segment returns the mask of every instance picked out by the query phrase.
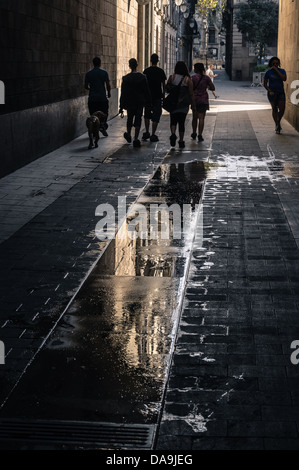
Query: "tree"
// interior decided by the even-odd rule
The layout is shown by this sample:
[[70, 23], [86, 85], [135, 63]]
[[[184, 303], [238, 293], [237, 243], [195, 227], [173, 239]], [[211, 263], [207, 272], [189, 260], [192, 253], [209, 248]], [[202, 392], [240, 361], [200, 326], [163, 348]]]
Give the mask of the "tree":
[[239, 31], [245, 36], [246, 40], [250, 42], [255, 46], [257, 55], [258, 63], [260, 63], [266, 54], [267, 46], [270, 46], [275, 38], [277, 38], [278, 30], [278, 4], [271, 0], [247, 0], [247, 3], [240, 4], [235, 10], [235, 14], [234, 21], [237, 26]]
[[210, 12], [214, 10], [219, 6], [220, 6], [223, 10], [226, 4], [226, 0], [197, 0], [196, 9], [200, 16], [203, 17], [207, 17]]

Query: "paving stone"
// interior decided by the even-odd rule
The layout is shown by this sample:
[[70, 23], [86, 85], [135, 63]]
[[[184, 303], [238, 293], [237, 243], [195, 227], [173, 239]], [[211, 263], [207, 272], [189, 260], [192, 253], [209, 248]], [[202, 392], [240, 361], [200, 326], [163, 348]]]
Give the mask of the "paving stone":
[[[76, 157], [65, 147], [0, 180], [0, 207], [1, 221], [0, 256], [3, 281], [0, 287], [1, 310], [0, 317], [0, 334], [10, 351], [5, 375], [0, 367], [1, 400], [5, 398], [32, 358], [95, 262], [105, 250], [107, 243], [98, 241], [94, 234], [96, 222], [95, 208], [103, 202], [116, 206], [118, 195], [127, 195], [127, 206], [134, 202], [162, 160], [176, 168], [187, 159], [204, 161], [205, 189], [203, 199], [203, 240], [195, 242], [173, 358], [170, 370], [157, 437], [157, 450], [179, 450], [298, 449], [299, 367], [290, 363], [291, 341], [299, 338], [298, 319], [299, 289], [298, 212], [295, 202], [298, 198], [298, 174], [295, 166], [298, 156], [296, 141], [297, 133], [284, 121], [284, 142], [273, 133], [270, 107], [256, 111], [227, 111], [214, 101], [206, 120], [204, 151], [199, 151], [197, 143], [186, 141], [186, 152], [168, 153], [169, 116], [162, 116], [159, 127], [162, 137], [156, 151], [144, 144], [141, 155], [119, 140], [121, 122], [115, 122], [116, 144], [102, 138], [99, 154]], [[257, 90], [232, 82], [222, 82], [218, 79], [221, 94], [229, 100], [251, 100], [268, 105], [266, 95]], [[144, 204], [152, 194], [159, 198], [154, 180], [152, 189], [144, 194]], [[284, 162], [293, 163], [292, 172], [286, 173]], [[269, 155], [269, 145], [275, 147], [275, 159]], [[191, 128], [191, 114], [187, 120], [187, 129]]]

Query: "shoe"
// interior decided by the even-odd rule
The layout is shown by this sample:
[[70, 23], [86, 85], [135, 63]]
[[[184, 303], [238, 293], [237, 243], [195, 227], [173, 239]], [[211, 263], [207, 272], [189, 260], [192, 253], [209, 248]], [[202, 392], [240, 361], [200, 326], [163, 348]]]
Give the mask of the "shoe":
[[281, 134], [280, 133], [282, 129], [280, 123], [278, 123], [276, 127], [275, 131], [277, 134]]
[[145, 141], [150, 138], [150, 133], [148, 132], [144, 132], [142, 138], [143, 141]]
[[137, 148], [141, 147], [141, 143], [139, 139], [137, 139], [133, 141], [133, 147], [136, 148]]
[[101, 126], [100, 131], [105, 137], [108, 137], [108, 134], [105, 128], [103, 126], [102, 128]]
[[154, 135], [150, 136], [150, 141], [153, 142], [158, 142], [159, 140], [158, 136]]
[[203, 135], [198, 135], [198, 140], [199, 142], [204, 141], [203, 137], [201, 136]]
[[196, 133], [192, 133], [191, 136], [192, 139], [195, 140], [197, 135]]
[[170, 137], [170, 144], [173, 148], [176, 144], [177, 136], [174, 134], [173, 133]]
[[179, 141], [179, 148], [185, 148], [185, 142], [183, 141]]
[[124, 137], [128, 143], [131, 143], [132, 139], [130, 135], [129, 136], [128, 132], [125, 132], [124, 135]]

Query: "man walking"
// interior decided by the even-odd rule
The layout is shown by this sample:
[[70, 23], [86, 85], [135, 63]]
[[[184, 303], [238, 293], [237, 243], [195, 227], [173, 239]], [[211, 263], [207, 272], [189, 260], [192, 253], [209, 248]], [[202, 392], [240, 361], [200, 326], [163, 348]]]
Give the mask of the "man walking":
[[150, 93], [146, 76], [143, 74], [137, 71], [138, 64], [136, 58], [131, 58], [129, 61], [129, 67], [132, 71], [123, 77], [121, 86], [120, 109], [120, 114], [125, 108], [127, 111], [127, 132], [124, 133], [124, 137], [129, 144], [132, 141], [131, 132], [133, 126], [135, 128], [133, 144], [133, 147], [140, 147], [141, 145], [139, 138], [139, 134], [142, 120], [143, 109], [145, 105], [149, 105], [151, 101]]
[[[109, 102], [108, 100], [111, 96], [111, 89], [109, 76], [107, 71], [101, 68], [101, 59], [98, 57], [94, 57], [93, 62], [94, 68], [88, 72], [85, 77], [85, 89], [89, 90], [88, 108], [91, 115], [97, 111], [101, 111], [107, 116], [106, 120], [107, 121], [109, 110]], [[102, 135], [108, 136], [106, 130], [108, 126], [106, 121], [101, 129]]]
[[[151, 142], [156, 142], [159, 140], [157, 135], [155, 133], [162, 114], [162, 99], [165, 94], [165, 83], [167, 78], [163, 69], [158, 66], [159, 58], [157, 54], [152, 54], [151, 59], [151, 66], [145, 69], [143, 72], [147, 77], [150, 91], [151, 95], [151, 106], [146, 106], [145, 111], [144, 117], [145, 123], [145, 131], [142, 138], [145, 142], [149, 137]], [[152, 135], [149, 131], [150, 125], [150, 121], [152, 121]]]
[[[211, 64], [208, 69], [206, 73], [207, 76], [209, 76], [213, 84], [214, 81], [214, 77], [215, 79], [218, 75], [219, 74], [214, 74], [213, 69], [213, 65]], [[215, 99], [217, 98], [216, 94], [214, 90], [211, 90], [212, 93]]]

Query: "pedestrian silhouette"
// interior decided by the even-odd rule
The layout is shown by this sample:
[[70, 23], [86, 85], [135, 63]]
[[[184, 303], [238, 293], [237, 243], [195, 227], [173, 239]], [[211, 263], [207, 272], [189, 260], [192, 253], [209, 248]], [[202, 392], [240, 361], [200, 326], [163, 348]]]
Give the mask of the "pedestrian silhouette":
[[109, 110], [109, 102], [108, 100], [111, 96], [111, 89], [109, 75], [107, 71], [101, 68], [101, 59], [98, 57], [94, 57], [93, 62], [94, 68], [86, 73], [85, 80], [85, 89], [89, 90], [89, 94], [88, 105], [90, 115], [91, 115], [98, 111], [102, 111], [106, 116], [106, 121], [104, 125], [101, 130], [104, 136], [108, 136], [106, 129], [108, 128], [107, 121]]
[[131, 58], [129, 61], [129, 67], [132, 71], [122, 78], [120, 105], [119, 113], [122, 113], [124, 109], [127, 110], [127, 131], [123, 134], [128, 143], [131, 143], [132, 139], [131, 132], [133, 127], [135, 128], [133, 144], [133, 147], [140, 147], [141, 145], [139, 137], [144, 106], [151, 104], [151, 98], [147, 80], [145, 75], [137, 71], [138, 64], [136, 58]]
[[[143, 134], [142, 140], [146, 141], [148, 138], [152, 142], [156, 142], [159, 140], [156, 134], [157, 127], [160, 121], [162, 113], [162, 100], [165, 94], [165, 83], [167, 79], [164, 70], [157, 65], [159, 61], [159, 56], [155, 53], [151, 55], [151, 66], [145, 69], [143, 72], [147, 77], [148, 82], [151, 95], [151, 105], [145, 107], [144, 119], [145, 123], [145, 131]], [[152, 123], [152, 133], [149, 132], [150, 128], [150, 120]]]

